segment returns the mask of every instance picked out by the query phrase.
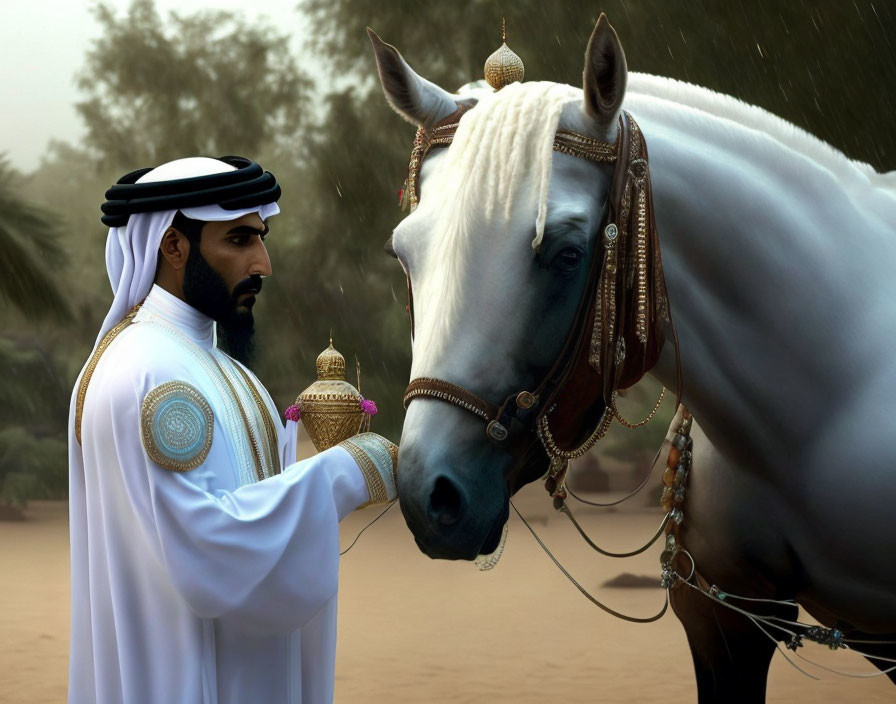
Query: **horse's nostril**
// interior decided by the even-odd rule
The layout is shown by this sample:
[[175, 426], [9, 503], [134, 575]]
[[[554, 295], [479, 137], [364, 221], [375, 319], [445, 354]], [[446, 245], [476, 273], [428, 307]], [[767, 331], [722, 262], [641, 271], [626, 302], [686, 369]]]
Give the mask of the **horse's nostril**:
[[461, 495], [453, 482], [446, 477], [440, 476], [436, 480], [430, 499], [430, 509], [431, 517], [436, 520], [439, 524], [447, 526], [457, 523], [462, 513], [463, 503]]

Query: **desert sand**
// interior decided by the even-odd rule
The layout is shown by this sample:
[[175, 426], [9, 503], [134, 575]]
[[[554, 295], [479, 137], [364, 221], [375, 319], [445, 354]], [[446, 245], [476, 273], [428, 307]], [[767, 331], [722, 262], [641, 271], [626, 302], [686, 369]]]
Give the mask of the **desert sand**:
[[[342, 561], [336, 699], [338, 703], [595, 702], [696, 702], [696, 691], [683, 630], [671, 612], [656, 624], [642, 625], [619, 621], [588, 603], [558, 571], [513, 514], [505, 552], [495, 570], [479, 573], [471, 564], [433, 561], [419, 553], [396, 506], [363, 535]], [[13, 704], [63, 702], [66, 696], [69, 602], [67, 507], [64, 503], [34, 503], [28, 508], [29, 522], [0, 524], [0, 593], [0, 703]], [[625, 589], [601, 587], [606, 580], [622, 572], [658, 576], [658, 546], [635, 559], [613, 560], [594, 555], [574, 534], [564, 516], [553, 513], [547, 496], [539, 487], [529, 487], [515, 500], [518, 507], [576, 577], [616, 609], [645, 616], [661, 607], [664, 593], [658, 588]], [[896, 690], [885, 677], [850, 679], [813, 669], [820, 682], [800, 674], [777, 653], [771, 671], [768, 702], [862, 702], [869, 704], [896, 701]], [[629, 549], [647, 538], [659, 524], [659, 512], [642, 508], [614, 511], [578, 510], [579, 518], [609, 549]], [[861, 674], [876, 671], [853, 653], [828, 651], [810, 644], [800, 654], [840, 669]], [[341, 526], [344, 547], [379, 510], [372, 507], [349, 516]]]

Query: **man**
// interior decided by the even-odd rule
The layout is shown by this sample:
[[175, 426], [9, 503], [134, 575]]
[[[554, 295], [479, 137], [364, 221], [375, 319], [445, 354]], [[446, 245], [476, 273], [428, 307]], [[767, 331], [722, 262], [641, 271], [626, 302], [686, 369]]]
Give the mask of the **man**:
[[216, 333], [236, 358], [251, 356], [252, 307], [272, 266], [264, 245], [268, 218], [278, 213], [279, 186], [273, 176], [245, 158], [187, 158], [128, 174], [107, 192], [103, 221], [110, 226], [105, 258], [115, 297], [93, 352], [75, 386], [70, 417], [70, 513], [72, 576], [72, 619], [69, 699], [70, 703], [331, 702], [335, 653], [339, 519], [374, 497], [393, 499], [395, 446], [372, 432], [356, 437], [309, 460], [296, 463], [296, 424], [284, 429], [269, 395], [247, 367], [216, 347]]

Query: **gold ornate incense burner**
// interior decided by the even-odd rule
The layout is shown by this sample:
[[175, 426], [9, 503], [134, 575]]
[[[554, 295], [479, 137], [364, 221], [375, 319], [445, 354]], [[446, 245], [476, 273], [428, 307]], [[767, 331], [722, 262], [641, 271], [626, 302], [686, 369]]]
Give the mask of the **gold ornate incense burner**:
[[364, 399], [356, 388], [345, 380], [345, 358], [333, 347], [332, 338], [329, 345], [316, 359], [317, 380], [297, 396], [296, 405], [301, 413], [301, 420], [317, 451], [323, 451], [359, 433], [369, 431], [370, 415], [364, 412], [362, 403]]

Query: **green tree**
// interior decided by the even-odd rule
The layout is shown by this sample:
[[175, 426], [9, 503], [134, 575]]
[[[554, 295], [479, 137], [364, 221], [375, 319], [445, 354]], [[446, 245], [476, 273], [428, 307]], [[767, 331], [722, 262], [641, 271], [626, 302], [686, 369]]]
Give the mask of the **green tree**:
[[23, 190], [27, 197], [36, 202], [44, 201], [47, 209], [51, 207], [58, 226], [60, 245], [64, 252], [66, 267], [51, 270], [64, 292], [71, 314], [66, 327], [68, 353], [64, 359], [67, 372], [73, 380], [95, 341], [99, 326], [105, 315], [111, 299], [110, 283], [104, 266], [105, 246], [108, 230], [100, 221], [100, 206], [106, 189], [129, 168], [116, 167], [92, 168], [88, 151], [76, 145], [55, 141], [50, 146], [39, 168], [25, 179]]
[[301, 126], [304, 113], [300, 107], [310, 83], [298, 67], [288, 48], [288, 37], [264, 22], [247, 22], [239, 12], [208, 11], [187, 15], [172, 11], [163, 22], [152, 0], [133, 0], [126, 14], [119, 16], [111, 5], [99, 4], [93, 9], [102, 33], [88, 53], [78, 84], [87, 97], [76, 105], [87, 127], [85, 146], [103, 164], [131, 168], [153, 165], [187, 155], [246, 154], [256, 156], [283, 141], [290, 140]]
[[[243, 154], [257, 159], [276, 174], [293, 195], [300, 192], [299, 146], [308, 81], [298, 68], [285, 37], [265, 22], [248, 22], [238, 12], [171, 13], [161, 18], [151, 0], [135, 0], [121, 17], [107, 4], [94, 9], [102, 32], [88, 54], [79, 82], [86, 98], [77, 106], [88, 130], [83, 144], [54, 143], [37, 171], [22, 179], [0, 162], [0, 208], [5, 218], [0, 234], [0, 280], [0, 300], [16, 295], [30, 313], [47, 310], [46, 298], [61, 289], [71, 314], [55, 325], [37, 325], [11, 307], [0, 307], [0, 363], [6, 377], [0, 388], [5, 413], [0, 413], [0, 501], [21, 505], [28, 498], [64, 496], [66, 488], [66, 424], [71, 387], [92, 346], [111, 298], [103, 261], [107, 230], [99, 220], [104, 191], [124, 172], [187, 155]], [[62, 237], [55, 249], [44, 226], [51, 206]], [[295, 340], [271, 337], [270, 351], [295, 347]], [[30, 298], [22, 294], [25, 276], [38, 283]], [[284, 235], [294, 229], [287, 214], [280, 230]], [[11, 188], [20, 179], [27, 201]], [[26, 203], [47, 203], [43, 211]], [[286, 386], [294, 396], [298, 381]], [[20, 263], [39, 263], [30, 269]]]
[[[159, 15], [153, 0], [134, 0], [125, 14], [119, 16], [111, 6], [99, 4], [94, 11], [103, 34], [88, 54], [78, 83], [87, 96], [77, 107], [88, 129], [81, 152], [108, 176], [107, 184], [126, 171], [190, 155], [242, 154], [257, 160], [277, 175], [286, 195], [281, 202], [282, 215], [275, 219], [271, 247], [278, 275], [267, 291], [275, 290], [282, 281], [279, 299], [287, 302], [297, 289], [307, 291], [307, 276], [313, 276], [313, 261], [306, 273], [302, 261], [289, 259], [310, 207], [295, 203], [303, 194], [305, 138], [311, 124], [308, 106], [310, 82], [298, 66], [285, 36], [265, 21], [248, 21], [239, 13], [221, 11]], [[265, 338], [260, 348], [258, 371], [267, 384], [273, 384], [278, 404], [285, 405], [298, 392], [296, 350], [304, 351], [302, 337], [280, 335]], [[102, 191], [86, 196], [76, 217], [96, 224], [74, 235], [88, 241], [93, 261], [85, 264], [92, 271], [102, 271], [100, 242], [106, 237], [97, 217]], [[90, 294], [85, 297], [91, 318], [98, 323], [106, 312], [100, 302], [108, 297], [108, 288], [94, 276]], [[62, 171], [78, 157], [70, 150], [56, 148], [56, 164], [46, 164], [42, 172], [64, 164]], [[268, 294], [271, 324], [282, 329], [276, 301]], [[264, 306], [260, 306], [260, 330], [266, 330]], [[282, 373], [291, 381], [278, 381]]]
[[49, 336], [38, 331], [8, 330], [0, 337], [0, 367], [5, 371], [0, 387], [0, 502], [22, 507], [29, 498], [63, 498], [67, 495], [66, 426], [70, 385], [66, 377], [64, 360], [67, 350], [59, 343], [66, 336], [58, 330]]
[[[331, 329], [336, 347], [345, 355], [351, 370], [356, 355], [362, 366], [362, 394], [377, 401], [380, 411], [372, 427], [397, 439], [403, 417], [401, 397], [407, 383], [410, 358], [405, 281], [400, 267], [382, 248], [400, 214], [396, 194], [401, 183], [405, 148], [413, 133], [389, 131], [386, 124], [396, 117], [389, 111], [379, 112], [370, 100], [370, 111], [359, 108], [352, 88], [329, 95], [326, 102], [327, 112], [340, 118], [324, 120], [307, 136], [301, 184], [296, 192], [284, 184], [284, 213], [289, 209], [285, 222], [274, 222], [270, 243], [274, 272], [269, 285], [278, 305], [259, 306], [259, 335], [267, 340], [271, 330], [289, 329], [292, 345], [274, 350], [263, 346], [270, 366], [263, 370], [266, 382], [280, 405], [291, 403], [301, 386], [313, 380], [315, 356], [326, 346]], [[275, 360], [267, 355], [271, 353], [289, 355]]]
[[[630, 70], [667, 76], [709, 87], [763, 107], [804, 128], [852, 156], [883, 170], [896, 168], [896, 135], [883, 127], [896, 109], [896, 95], [880, 87], [896, 85], [896, 6], [871, 0], [807, 2], [760, 0], [751, 4], [703, 0], [692, 2], [606, 0], [601, 6], [590, 3], [546, 3], [535, 0], [496, 1], [470, 0], [443, 3], [402, 0], [386, 3], [375, 0], [303, 0], [302, 6], [312, 20], [314, 42], [319, 54], [328, 58], [334, 74], [352, 73], [366, 78], [375, 77], [375, 68], [364, 30], [367, 25], [399, 49], [417, 71], [448, 89], [482, 77], [482, 63], [500, 43], [501, 17], [507, 18], [508, 44], [526, 63], [526, 80], [548, 80], [580, 85], [585, 45], [600, 11], [606, 12], [622, 40]], [[376, 82], [364, 79], [359, 84], [369, 89]]]
[[0, 366], [4, 371], [0, 384], [0, 503], [23, 505], [28, 497], [65, 495], [65, 439], [60, 430], [65, 423], [66, 391], [59, 383], [56, 360], [38, 348], [34, 333], [22, 337], [9, 322], [18, 321], [21, 330], [23, 317], [28, 320], [52, 319], [57, 323], [65, 321], [70, 310], [62, 291], [58, 274], [63, 270], [64, 256], [59, 243], [55, 220], [44, 210], [23, 196], [20, 187], [22, 177], [11, 168], [5, 157], [0, 157], [0, 274], [0, 298], [8, 305], [0, 310], [0, 318], [5, 323], [0, 338]]
[[60, 292], [54, 269], [63, 261], [55, 223], [47, 212], [24, 198], [18, 185], [22, 179], [9, 164], [5, 155], [0, 155], [0, 270], [0, 299], [30, 316], [45, 317], [52, 315], [60, 318], [69, 310]]
[[18, 388], [7, 383], [0, 385], [0, 427], [8, 428], [15, 425], [25, 427], [36, 436], [47, 437], [57, 432], [60, 422], [64, 422], [67, 416], [71, 388], [64, 372], [60, 371], [59, 358], [66, 350], [58, 343], [65, 338], [62, 333], [47, 337], [38, 332], [26, 333], [17, 332], [0, 338], [0, 363], [8, 380], [18, 378], [27, 379], [28, 394], [18, 394]]

